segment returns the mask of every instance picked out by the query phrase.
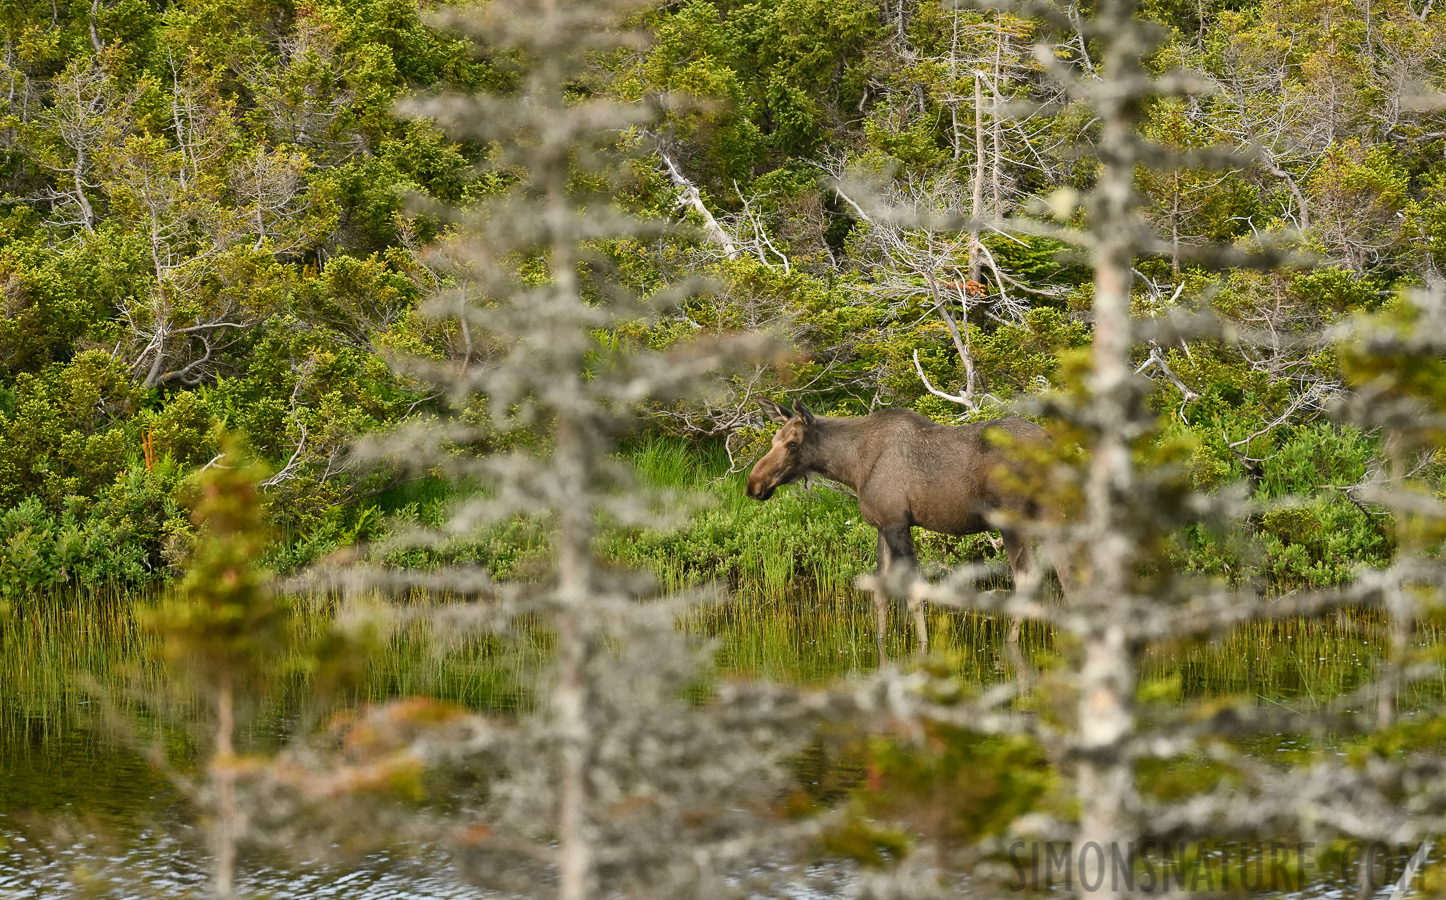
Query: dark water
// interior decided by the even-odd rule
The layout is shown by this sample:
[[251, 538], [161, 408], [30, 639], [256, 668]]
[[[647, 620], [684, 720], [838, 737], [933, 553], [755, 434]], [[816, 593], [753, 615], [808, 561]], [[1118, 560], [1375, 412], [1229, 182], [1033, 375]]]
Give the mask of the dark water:
[[[17, 616], [0, 623], [0, 893], [0, 898], [208, 897], [208, 857], [193, 806], [147, 757], [145, 747], [159, 739], [172, 763], [183, 767], [197, 755], [183, 727], [158, 728], [149, 706], [125, 699], [163, 684], [155, 642], [138, 629], [123, 603]], [[1363, 684], [1378, 660], [1377, 643], [1354, 628], [1302, 623], [1238, 633], [1216, 644], [1151, 649], [1141, 679], [1160, 688], [1163, 703], [1227, 695], [1306, 712]], [[811, 682], [871, 670], [876, 664], [868, 603], [791, 598], [774, 606], [740, 610], [696, 626], [718, 642], [718, 662], [726, 673]], [[367, 700], [415, 692], [502, 711], [525, 701], [527, 682], [546, 660], [546, 647], [525, 637], [505, 646], [485, 641], [442, 644], [423, 634], [401, 634], [375, 659], [361, 695]], [[459, 898], [483, 895], [462, 883], [443, 851], [405, 845], [339, 863], [317, 864], [254, 853], [242, 859], [241, 895], [274, 898]], [[954, 655], [961, 680], [983, 684], [1009, 677], [997, 623], [942, 615], [934, 620], [934, 648]], [[273, 750], [288, 734], [288, 714], [273, 710], [254, 719], [242, 743]], [[1258, 752], [1287, 761], [1306, 747], [1296, 735], [1263, 739]], [[1025, 635], [1030, 658], [1042, 661], [1054, 651], [1053, 636], [1038, 629]], [[890, 634], [891, 654], [906, 655], [910, 641], [900, 621]], [[324, 612], [302, 628], [323, 628]], [[1299, 896], [1332, 896], [1326, 887]], [[797, 896], [823, 896], [800, 887]]]
[[[0, 898], [162, 897], [171, 898], [209, 896], [208, 854], [192, 808], [169, 778], [149, 763], [141, 748], [113, 734], [82, 706], [59, 718], [19, 720], [10, 708], [0, 746]], [[482, 895], [459, 882], [445, 854], [423, 848], [398, 848], [396, 852], [372, 854], [345, 865], [284, 864], [255, 855], [243, 859], [240, 895], [273, 898], [378, 898], [468, 898]]]
[[[185, 777], [197, 761], [195, 726], [210, 721], [209, 712], [192, 699], [168, 690], [158, 640], [138, 626], [131, 603], [111, 598], [76, 599], [50, 608], [26, 608], [0, 620], [0, 898], [163, 897], [210, 897], [209, 856], [196, 811], [170, 775], [151, 763], [156, 752]], [[337, 854], [347, 862], [311, 863], [253, 850], [242, 854], [238, 896], [289, 898], [458, 898], [482, 896], [459, 881], [446, 855], [434, 849], [401, 846], [359, 857]], [[401, 635], [375, 665], [362, 699], [382, 699], [410, 688], [426, 693], [445, 679], [454, 696], [516, 702], [515, 673], [526, 665], [515, 660], [485, 685], [467, 672], [485, 660], [460, 660], [460, 671], [421, 664], [413, 656], [428, 651]], [[275, 751], [289, 735], [297, 707], [284, 688], [239, 729], [239, 751]], [[301, 610], [294, 625], [299, 643], [328, 627], [330, 610]], [[296, 668], [302, 659], [283, 658], [282, 669]]]

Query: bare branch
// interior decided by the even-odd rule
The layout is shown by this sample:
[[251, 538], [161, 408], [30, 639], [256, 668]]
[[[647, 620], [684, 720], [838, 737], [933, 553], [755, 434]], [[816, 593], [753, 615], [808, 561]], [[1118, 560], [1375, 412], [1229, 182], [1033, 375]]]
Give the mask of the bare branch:
[[698, 188], [683, 175], [681, 171], [668, 154], [660, 150], [659, 154], [673, 182], [681, 191], [678, 202], [694, 210], [703, 221], [705, 230], [709, 237], [722, 248], [728, 259], [735, 259], [738, 255], [738, 249], [733, 241], [722, 228], [703, 202]]

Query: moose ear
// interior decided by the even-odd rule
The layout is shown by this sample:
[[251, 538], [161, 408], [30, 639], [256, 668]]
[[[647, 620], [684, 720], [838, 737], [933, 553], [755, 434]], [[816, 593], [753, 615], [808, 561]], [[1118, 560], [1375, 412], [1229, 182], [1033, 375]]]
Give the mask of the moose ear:
[[793, 406], [794, 414], [802, 420], [807, 425], [813, 425], [815, 422], [815, 416], [799, 401], [794, 399]]
[[781, 425], [787, 422], [791, 417], [790, 413], [783, 407], [773, 401], [766, 399], [758, 399], [759, 405], [770, 419], [774, 422]]

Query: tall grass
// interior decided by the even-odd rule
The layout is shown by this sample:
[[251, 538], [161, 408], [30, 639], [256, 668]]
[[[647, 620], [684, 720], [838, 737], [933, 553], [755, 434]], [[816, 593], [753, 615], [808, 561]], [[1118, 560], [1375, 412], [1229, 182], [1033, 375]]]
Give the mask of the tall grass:
[[[78, 750], [76, 724], [97, 724], [101, 699], [140, 722], [148, 708], [131, 700], [142, 692], [168, 693], [156, 640], [136, 619], [150, 599], [109, 596], [44, 604], [0, 622], [0, 679], [9, 689], [0, 696], [0, 770], [30, 770], [48, 755], [59, 766], [97, 752], [94, 736]], [[1364, 684], [1381, 657], [1383, 624], [1372, 614], [1356, 613], [1321, 619], [1300, 619], [1242, 626], [1218, 641], [1153, 647], [1146, 653], [1141, 681], [1152, 700], [1172, 705], [1214, 697], [1253, 696], [1259, 705], [1307, 713], [1347, 696]], [[793, 684], [818, 684], [872, 670], [877, 665], [872, 600], [847, 591], [786, 593], [770, 597], [756, 584], [732, 602], [694, 611], [681, 625], [715, 649], [710, 680], [761, 677]], [[334, 701], [345, 704], [376, 702], [402, 694], [426, 696], [504, 715], [526, 708], [552, 652], [552, 635], [520, 620], [504, 637], [440, 631], [405, 615], [412, 606], [444, 602], [417, 597], [400, 605], [398, 624], [377, 636], [358, 684]], [[276, 693], [256, 708], [246, 744], [273, 746], [304, 720], [303, 707], [313, 695], [314, 648], [338, 621], [356, 613], [323, 596], [302, 598], [293, 606], [292, 639], [297, 647], [284, 659]], [[932, 666], [952, 669], [965, 688], [995, 684], [1011, 673], [1004, 647], [1005, 622], [991, 616], [930, 611]], [[1024, 629], [1022, 647], [1027, 657], [1046, 668], [1056, 651], [1054, 634], [1034, 623]], [[913, 638], [906, 616], [893, 609], [886, 638], [887, 653], [895, 660], [909, 660]], [[1401, 706], [1405, 713], [1446, 696], [1445, 672], [1402, 693]], [[1311, 744], [1309, 739], [1283, 732], [1264, 753], [1298, 752]], [[1427, 625], [1415, 634], [1418, 644], [1442, 645], [1439, 625]], [[24, 798], [14, 790], [0, 793], [0, 800]], [[188, 714], [185, 707], [171, 706], [170, 716]], [[206, 712], [197, 705], [189, 713], [200, 719]], [[167, 732], [168, 740], [184, 739], [184, 733]], [[99, 693], [81, 683], [82, 674]]]
[[[766, 504], [747, 499], [742, 474], [729, 474], [721, 451], [696, 449], [676, 440], [653, 437], [628, 450], [646, 485], [705, 499], [679, 531], [612, 528], [599, 540], [599, 551], [620, 564], [650, 569], [668, 591], [720, 580], [729, 590], [728, 601], [689, 613], [681, 627], [714, 644], [716, 677], [760, 677], [797, 683], [821, 683], [877, 666], [872, 599], [853, 589], [854, 578], [874, 567], [875, 531], [860, 521], [853, 498], [821, 488], [788, 487]], [[112, 592], [70, 593], [25, 602], [0, 621], [0, 742], [64, 730], [73, 714], [95, 699], [90, 685], [116, 696], [165, 688], [157, 639], [139, 625], [135, 613], [151, 599]], [[1347, 694], [1363, 684], [1380, 657], [1380, 623], [1367, 614], [1248, 625], [1215, 642], [1150, 648], [1141, 679], [1148, 684], [1175, 684], [1178, 697], [1255, 694], [1260, 702], [1308, 711]], [[520, 621], [506, 637], [437, 632], [408, 608], [447, 602], [444, 598], [418, 598], [390, 607], [396, 623], [378, 632], [362, 678], [342, 700], [368, 703], [403, 694], [428, 696], [502, 713], [524, 708], [551, 653], [551, 636]], [[1000, 619], [935, 610], [930, 613], [932, 648], [969, 685], [993, 684], [1009, 670]], [[342, 611], [333, 599], [319, 596], [295, 600], [284, 684], [289, 695], [304, 697], [316, 652]], [[435, 517], [450, 500], [436, 485], [420, 484], [399, 491], [388, 503], [410, 521]], [[546, 554], [544, 530], [533, 523], [481, 538], [473, 547], [513, 546], [508, 566], [529, 554]], [[987, 542], [920, 541], [925, 565], [989, 555]], [[884, 639], [890, 658], [905, 659], [913, 649], [912, 629], [895, 608]], [[1042, 662], [1054, 651], [1054, 637], [1046, 627], [1032, 624], [1024, 633], [1025, 654]], [[1445, 675], [1435, 683], [1414, 685], [1402, 700], [1407, 707], [1446, 692]], [[1442, 636], [1429, 624], [1416, 639], [1438, 646]]]
[[26, 736], [64, 732], [75, 709], [91, 703], [94, 692], [82, 675], [99, 674], [96, 686], [119, 688], [123, 673], [135, 680], [158, 687], [163, 679], [159, 642], [136, 624], [135, 604], [147, 602], [144, 595], [138, 600], [115, 591], [81, 592], [67, 591], [44, 601], [18, 604], [0, 621], [0, 682], [6, 686], [0, 700], [0, 747]]
[[[700, 496], [704, 505], [689, 517], [686, 527], [672, 531], [645, 529], [612, 532], [601, 544], [600, 551], [620, 563], [654, 572], [666, 588], [685, 587], [719, 579], [728, 585], [742, 602], [802, 593], [831, 597], [853, 596], [855, 576], [874, 569], [878, 532], [861, 520], [854, 497], [819, 483], [786, 487], [762, 504], [745, 496], [745, 474], [728, 472], [728, 461], [721, 448], [699, 447], [665, 437], [651, 437], [628, 449], [627, 457], [647, 487]], [[919, 559], [925, 566], [948, 565], [976, 559], [1002, 559], [983, 536], [955, 539], [918, 532]]]
[[[136, 720], [149, 718], [149, 709], [161, 708], [184, 719], [202, 713], [198, 704], [169, 679], [160, 639], [142, 624], [143, 612], [156, 601], [152, 595], [70, 594], [32, 604], [0, 621], [0, 754], [71, 733], [78, 722], [99, 726], [108, 711]], [[392, 627], [382, 625], [374, 641], [361, 643], [342, 651], [367, 654], [362, 677], [334, 699], [341, 703], [377, 702], [401, 695], [421, 695], [497, 712], [513, 712], [526, 704], [535, 678], [550, 654], [547, 636], [523, 623], [507, 638], [438, 632], [402, 608]], [[309, 702], [311, 678], [343, 611], [331, 597], [293, 597], [283, 654], [271, 693], [253, 721], [253, 739], [276, 741]]]
[[425, 696], [499, 714], [513, 714], [529, 707], [539, 674], [545, 669], [552, 655], [552, 635], [525, 621], [516, 622], [508, 634], [479, 634], [467, 628], [443, 630], [424, 617], [404, 614], [449, 603], [445, 600], [415, 599], [369, 656], [366, 675], [355, 698], [362, 702], [380, 702], [399, 696]]
[[[1142, 681], [1178, 679], [1182, 700], [1221, 696], [1254, 696], [1260, 705], [1271, 705], [1304, 713], [1315, 712], [1366, 685], [1382, 659], [1387, 640], [1382, 619], [1373, 611], [1350, 611], [1322, 618], [1298, 618], [1269, 622], [1256, 622], [1236, 629], [1220, 639], [1181, 646], [1154, 646], [1146, 655]], [[1410, 684], [1399, 699], [1404, 713], [1446, 697], [1446, 670], [1441, 670], [1435, 678]], [[1414, 634], [1417, 644], [1440, 647], [1443, 637], [1439, 624], [1425, 623]]]
[[[165, 676], [158, 639], [138, 623], [138, 614], [152, 599], [102, 595], [36, 605], [0, 621], [0, 679], [7, 688], [0, 698], [0, 728], [64, 728], [66, 716], [95, 700], [93, 689], [162, 690]], [[1296, 619], [1243, 626], [1216, 641], [1152, 647], [1146, 655], [1142, 681], [1178, 680], [1180, 698], [1257, 694], [1263, 702], [1313, 709], [1363, 686], [1382, 653], [1381, 623], [1370, 613], [1352, 613], [1325, 619]], [[716, 645], [715, 672], [721, 677], [764, 677], [797, 683], [817, 683], [870, 670], [877, 664], [872, 600], [851, 590], [767, 592], [755, 584], [730, 602], [693, 611], [681, 626]], [[504, 637], [440, 631], [407, 613], [410, 607], [442, 602], [418, 598], [402, 605], [395, 625], [377, 636], [361, 679], [347, 699], [369, 703], [404, 694], [423, 695], [498, 712], [514, 711], [528, 702], [529, 692], [551, 653], [551, 635], [521, 621]], [[1008, 665], [1003, 649], [1005, 622], [995, 617], [935, 610], [930, 612], [931, 650], [949, 661], [964, 683], [980, 685], [997, 682]], [[335, 601], [317, 595], [294, 603], [288, 656], [283, 659], [282, 683], [300, 685], [314, 668], [314, 650], [336, 623], [341, 610]], [[910, 623], [900, 609], [892, 608], [885, 638], [890, 658], [906, 659], [914, 648]], [[1044, 625], [1026, 626], [1022, 648], [1036, 659], [1054, 652], [1054, 637]], [[1446, 694], [1446, 672], [1414, 687], [1406, 705]], [[1441, 645], [1440, 625], [1425, 624], [1416, 634], [1417, 643]]]

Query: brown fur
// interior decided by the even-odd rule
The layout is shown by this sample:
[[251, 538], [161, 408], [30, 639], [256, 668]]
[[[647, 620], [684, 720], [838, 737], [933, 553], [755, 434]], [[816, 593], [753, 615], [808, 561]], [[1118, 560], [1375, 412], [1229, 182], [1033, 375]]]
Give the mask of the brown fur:
[[[780, 487], [812, 473], [845, 484], [856, 493], [862, 518], [879, 530], [879, 574], [893, 579], [918, 566], [910, 530], [913, 525], [948, 535], [969, 535], [1000, 527], [990, 521], [992, 515], [1031, 517], [1038, 512], [1031, 500], [1003, 490], [999, 476], [1010, 464], [1009, 450], [989, 442], [985, 433], [992, 429], [1006, 434], [1016, 443], [1049, 441], [1042, 427], [1018, 417], [957, 426], [941, 426], [910, 410], [886, 409], [858, 418], [818, 417], [797, 403], [792, 413], [772, 401], [759, 401], [770, 417], [781, 425], [768, 452], [755, 465], [748, 478], [747, 495], [765, 501]], [[1029, 543], [1006, 526], [1002, 533], [1015, 584], [1033, 569], [1033, 556]]]

